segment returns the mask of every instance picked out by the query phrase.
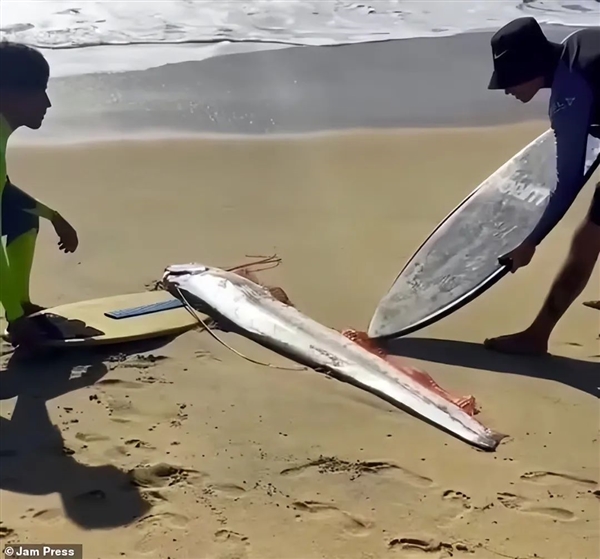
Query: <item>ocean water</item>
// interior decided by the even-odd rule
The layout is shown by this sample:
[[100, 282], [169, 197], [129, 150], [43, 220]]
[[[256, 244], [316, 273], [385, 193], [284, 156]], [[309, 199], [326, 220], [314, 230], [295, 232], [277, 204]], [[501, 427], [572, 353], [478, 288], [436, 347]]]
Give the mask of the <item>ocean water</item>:
[[0, 36], [5, 39], [20, 41], [45, 50], [53, 65], [54, 76], [151, 68], [171, 62], [202, 59], [230, 52], [290, 47], [296, 45], [334, 45], [418, 37], [448, 36], [478, 30], [495, 29], [516, 17], [532, 15], [542, 23], [571, 26], [594, 26], [600, 24], [600, 0], [376, 0], [368, 2], [354, 2], [343, 0], [171, 0], [164, 1], [131, 0], [1, 0], [0, 5]]

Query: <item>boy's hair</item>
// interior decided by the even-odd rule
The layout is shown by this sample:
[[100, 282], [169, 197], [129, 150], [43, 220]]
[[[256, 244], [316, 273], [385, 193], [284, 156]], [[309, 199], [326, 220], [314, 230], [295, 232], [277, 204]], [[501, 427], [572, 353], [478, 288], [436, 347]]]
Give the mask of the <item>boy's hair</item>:
[[32, 90], [44, 89], [47, 87], [49, 76], [49, 64], [43, 55], [38, 51], [25, 45], [3, 40], [0, 43], [0, 89], [27, 89]]

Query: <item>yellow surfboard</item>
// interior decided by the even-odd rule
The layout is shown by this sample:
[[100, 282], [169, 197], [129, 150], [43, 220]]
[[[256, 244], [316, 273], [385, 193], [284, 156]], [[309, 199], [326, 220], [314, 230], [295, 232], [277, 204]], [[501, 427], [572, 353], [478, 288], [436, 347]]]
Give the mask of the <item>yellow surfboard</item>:
[[[180, 302], [166, 291], [151, 291], [90, 300], [67, 304], [48, 309], [30, 317], [32, 321], [41, 316], [50, 323], [50, 328], [45, 328], [41, 320], [40, 327], [48, 332], [48, 338], [43, 345], [53, 347], [68, 347], [116, 344], [179, 334], [194, 328], [199, 322]], [[7, 339], [6, 331], [3, 338]]]

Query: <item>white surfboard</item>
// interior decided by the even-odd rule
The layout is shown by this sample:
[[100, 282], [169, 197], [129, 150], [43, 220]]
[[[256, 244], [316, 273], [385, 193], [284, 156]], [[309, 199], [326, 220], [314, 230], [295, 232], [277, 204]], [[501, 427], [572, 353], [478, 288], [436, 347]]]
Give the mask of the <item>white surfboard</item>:
[[[407, 263], [377, 307], [369, 325], [368, 333], [371, 338], [399, 337], [423, 328], [452, 313], [483, 293], [508, 272], [507, 268], [499, 264], [498, 258], [516, 247], [529, 235], [540, 219], [556, 181], [555, 142], [552, 130], [547, 130], [508, 161], [479, 186], [441, 222]], [[589, 137], [586, 158], [586, 173], [588, 180], [600, 162], [600, 140]]]

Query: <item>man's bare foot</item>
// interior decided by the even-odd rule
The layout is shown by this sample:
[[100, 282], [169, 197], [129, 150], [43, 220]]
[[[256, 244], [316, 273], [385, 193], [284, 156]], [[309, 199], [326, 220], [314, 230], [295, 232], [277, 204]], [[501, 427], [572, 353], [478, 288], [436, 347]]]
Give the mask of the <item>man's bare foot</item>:
[[36, 304], [29, 302], [25, 303], [23, 303], [22, 306], [25, 316], [29, 316], [37, 313], [46, 310], [46, 308]]
[[492, 338], [484, 340], [484, 347], [491, 350], [504, 353], [520, 355], [544, 355], [548, 353], [548, 340], [537, 337], [527, 330], [519, 333]]

